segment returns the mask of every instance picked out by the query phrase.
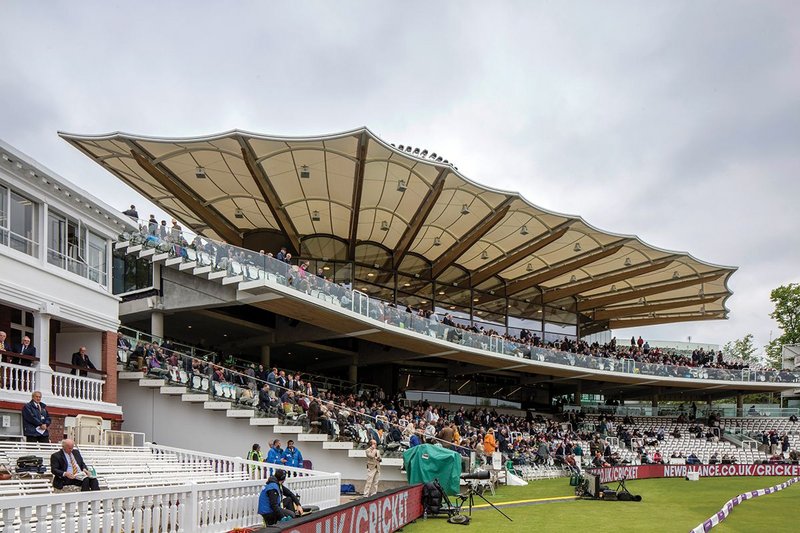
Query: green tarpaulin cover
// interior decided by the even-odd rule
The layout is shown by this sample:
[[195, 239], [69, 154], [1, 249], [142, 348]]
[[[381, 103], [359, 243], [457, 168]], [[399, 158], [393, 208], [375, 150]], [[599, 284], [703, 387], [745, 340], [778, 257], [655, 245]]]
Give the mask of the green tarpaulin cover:
[[460, 453], [441, 447], [427, 444], [422, 444], [406, 450], [403, 455], [404, 466], [409, 484], [425, 483], [438, 479], [445, 492], [449, 495], [459, 494], [461, 467], [462, 462]]

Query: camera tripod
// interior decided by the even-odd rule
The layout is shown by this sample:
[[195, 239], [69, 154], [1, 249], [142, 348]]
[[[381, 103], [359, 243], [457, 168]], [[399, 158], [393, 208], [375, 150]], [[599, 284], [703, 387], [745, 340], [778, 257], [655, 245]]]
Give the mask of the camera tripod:
[[471, 518], [472, 511], [474, 504], [474, 497], [477, 496], [483, 500], [487, 504], [507, 519], [513, 522], [513, 520], [500, 509], [485, 498], [482, 494], [477, 492], [472, 485], [470, 485], [466, 494], [459, 494], [456, 498], [460, 501], [455, 505], [459, 513], [465, 502], [468, 502], [468, 513]]

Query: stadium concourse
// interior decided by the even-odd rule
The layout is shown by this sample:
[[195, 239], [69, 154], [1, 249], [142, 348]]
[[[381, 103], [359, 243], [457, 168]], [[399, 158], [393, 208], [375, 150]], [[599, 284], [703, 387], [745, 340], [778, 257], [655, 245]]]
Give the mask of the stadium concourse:
[[[796, 391], [800, 372], [751, 367], [704, 348], [684, 352], [651, 346], [644, 338], [617, 341], [610, 329], [727, 317], [728, 280], [735, 269], [703, 262], [688, 254], [657, 249], [634, 237], [600, 231], [579, 218], [546, 211], [516, 195], [476, 185], [445, 160], [421, 150], [392, 146], [363, 129], [335, 135], [293, 139], [234, 132], [205, 138], [159, 139], [123, 135], [63, 137], [171, 215], [174, 220], [140, 219], [133, 205], [123, 215], [7, 144], [0, 145], [1, 266], [0, 331], [8, 332], [0, 363], [1, 460], [10, 471], [0, 483], [2, 531], [143, 530], [213, 532], [260, 525], [258, 495], [276, 469], [288, 471], [286, 486], [322, 512], [305, 520], [323, 520], [339, 506], [342, 481], [363, 487], [371, 439], [382, 457], [379, 495], [354, 503], [352, 515], [392, 506], [394, 530], [421, 514], [420, 489], [406, 487], [402, 451], [427, 442], [460, 453], [465, 470], [487, 471], [479, 486], [494, 491], [501, 484], [563, 477], [593, 468], [773, 463], [798, 464], [796, 411], [779, 410], [763, 416], [744, 407], [746, 393]], [[74, 440], [102, 490], [72, 493], [53, 488], [59, 468], [48, 468], [66, 436]], [[36, 409], [46, 430], [22, 419], [22, 410]], [[722, 417], [714, 407], [729, 398], [733, 405]]]

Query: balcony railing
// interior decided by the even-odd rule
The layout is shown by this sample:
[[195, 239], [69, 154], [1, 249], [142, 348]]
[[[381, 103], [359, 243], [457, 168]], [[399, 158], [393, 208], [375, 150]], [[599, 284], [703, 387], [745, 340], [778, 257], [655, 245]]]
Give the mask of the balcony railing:
[[221, 277], [237, 279], [243, 282], [265, 282], [293, 289], [332, 305], [358, 314], [382, 323], [463, 346], [501, 355], [518, 357], [540, 362], [597, 370], [639, 375], [689, 379], [752, 382], [800, 382], [800, 374], [788, 371], [743, 369], [739, 370], [643, 363], [629, 359], [610, 358], [572, 353], [511, 341], [503, 337], [471, 332], [407, 312], [394, 304], [371, 298], [367, 294], [326, 280], [297, 266], [280, 261], [268, 254], [259, 253], [196, 235], [172, 235], [165, 238], [149, 233], [146, 221], [137, 233], [121, 235], [121, 241], [154, 249], [156, 254], [166, 254], [196, 268], [208, 267], [208, 271], [220, 273]]
[[103, 401], [103, 394], [104, 380], [76, 375], [54, 372], [52, 380], [52, 392], [54, 397], [73, 399], [85, 401], [98, 402]]
[[7, 362], [0, 362], [0, 391], [8, 391], [28, 393], [32, 393], [36, 388], [36, 369], [29, 366], [24, 366]]

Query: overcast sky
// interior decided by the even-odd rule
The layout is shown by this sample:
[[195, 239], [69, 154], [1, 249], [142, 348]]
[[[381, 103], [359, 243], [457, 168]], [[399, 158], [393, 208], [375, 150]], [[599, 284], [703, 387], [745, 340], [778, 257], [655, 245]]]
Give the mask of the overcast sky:
[[583, 216], [589, 223], [612, 232], [637, 234], [654, 246], [690, 252], [702, 260], [741, 267], [732, 279], [731, 320], [680, 324], [619, 331], [620, 337], [642, 334], [645, 338], [721, 343], [752, 332], [761, 346], [778, 333], [770, 314], [769, 290], [800, 277], [800, 1], [587, 2], [342, 2], [169, 2], [42, 2], [2, 1], [3, 30], [0, 34], [0, 137], [120, 209], [136, 202], [140, 213], [152, 210], [133, 191], [57, 137], [56, 132], [101, 133], [118, 130], [148, 135], [201, 135], [236, 128], [264, 133], [307, 135], [337, 132], [366, 125], [388, 142], [425, 147], [445, 156], [474, 181], [518, 192], [541, 207]]

